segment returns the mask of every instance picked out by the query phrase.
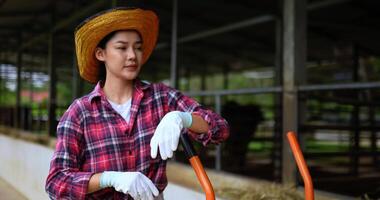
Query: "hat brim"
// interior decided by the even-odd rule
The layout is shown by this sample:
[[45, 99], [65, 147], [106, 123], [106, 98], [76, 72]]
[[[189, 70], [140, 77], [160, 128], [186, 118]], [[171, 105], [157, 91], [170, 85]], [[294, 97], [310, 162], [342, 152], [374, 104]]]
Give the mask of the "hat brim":
[[157, 42], [159, 22], [157, 15], [153, 11], [138, 9], [114, 9], [88, 19], [75, 31], [75, 39], [77, 62], [80, 76], [84, 79], [91, 83], [96, 83], [98, 80], [100, 62], [96, 59], [95, 54], [96, 47], [103, 38], [114, 31], [125, 30], [134, 30], [138, 32], [142, 38], [142, 47], [143, 53], [142, 60], [142, 64], [145, 63], [151, 54]]

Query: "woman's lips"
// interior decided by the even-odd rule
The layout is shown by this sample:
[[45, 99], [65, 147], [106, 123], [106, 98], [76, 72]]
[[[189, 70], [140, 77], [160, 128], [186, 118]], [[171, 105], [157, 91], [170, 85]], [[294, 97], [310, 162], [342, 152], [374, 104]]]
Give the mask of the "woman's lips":
[[134, 65], [126, 65], [125, 68], [130, 69], [137, 69], [137, 65], [133, 64]]

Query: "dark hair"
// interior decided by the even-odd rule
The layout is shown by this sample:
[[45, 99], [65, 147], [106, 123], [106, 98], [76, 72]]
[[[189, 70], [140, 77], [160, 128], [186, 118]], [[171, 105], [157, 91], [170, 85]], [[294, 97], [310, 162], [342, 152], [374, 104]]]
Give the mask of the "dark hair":
[[115, 35], [117, 31], [114, 31], [112, 32], [107, 35], [98, 43], [97, 47], [99, 47], [103, 49], [105, 49], [107, 42]]
[[[114, 31], [112, 32], [107, 35], [98, 43], [97, 47], [102, 48], [100, 49], [105, 49], [106, 45], [111, 38], [115, 35], [117, 31]], [[101, 62], [100, 66], [99, 67], [98, 80], [105, 81], [106, 79], [106, 68], [104, 62]]]

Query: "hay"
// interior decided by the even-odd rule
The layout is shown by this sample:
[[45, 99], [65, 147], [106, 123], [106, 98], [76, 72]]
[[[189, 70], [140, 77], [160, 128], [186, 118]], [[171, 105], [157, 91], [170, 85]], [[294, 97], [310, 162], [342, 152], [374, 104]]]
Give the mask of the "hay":
[[236, 199], [243, 200], [303, 200], [303, 197], [298, 193], [294, 187], [281, 187], [277, 185], [273, 184], [269, 184], [269, 185], [262, 186], [258, 188], [244, 188], [240, 189], [232, 188], [218, 188], [215, 192], [225, 199], [238, 200]]

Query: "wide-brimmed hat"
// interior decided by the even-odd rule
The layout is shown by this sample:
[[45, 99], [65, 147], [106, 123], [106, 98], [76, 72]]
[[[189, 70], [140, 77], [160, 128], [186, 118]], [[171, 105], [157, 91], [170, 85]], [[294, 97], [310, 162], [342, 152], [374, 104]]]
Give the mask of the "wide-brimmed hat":
[[101, 62], [96, 59], [95, 54], [96, 47], [103, 38], [112, 32], [120, 30], [135, 30], [140, 34], [142, 41], [142, 47], [143, 53], [142, 60], [142, 64], [145, 63], [151, 54], [156, 44], [158, 33], [159, 20], [157, 16], [153, 11], [140, 9], [141, 8], [116, 8], [104, 11], [103, 11], [88, 18], [79, 25], [78, 26], [75, 31], [75, 41], [77, 61], [80, 76], [91, 83], [95, 83], [98, 81], [99, 69]]

